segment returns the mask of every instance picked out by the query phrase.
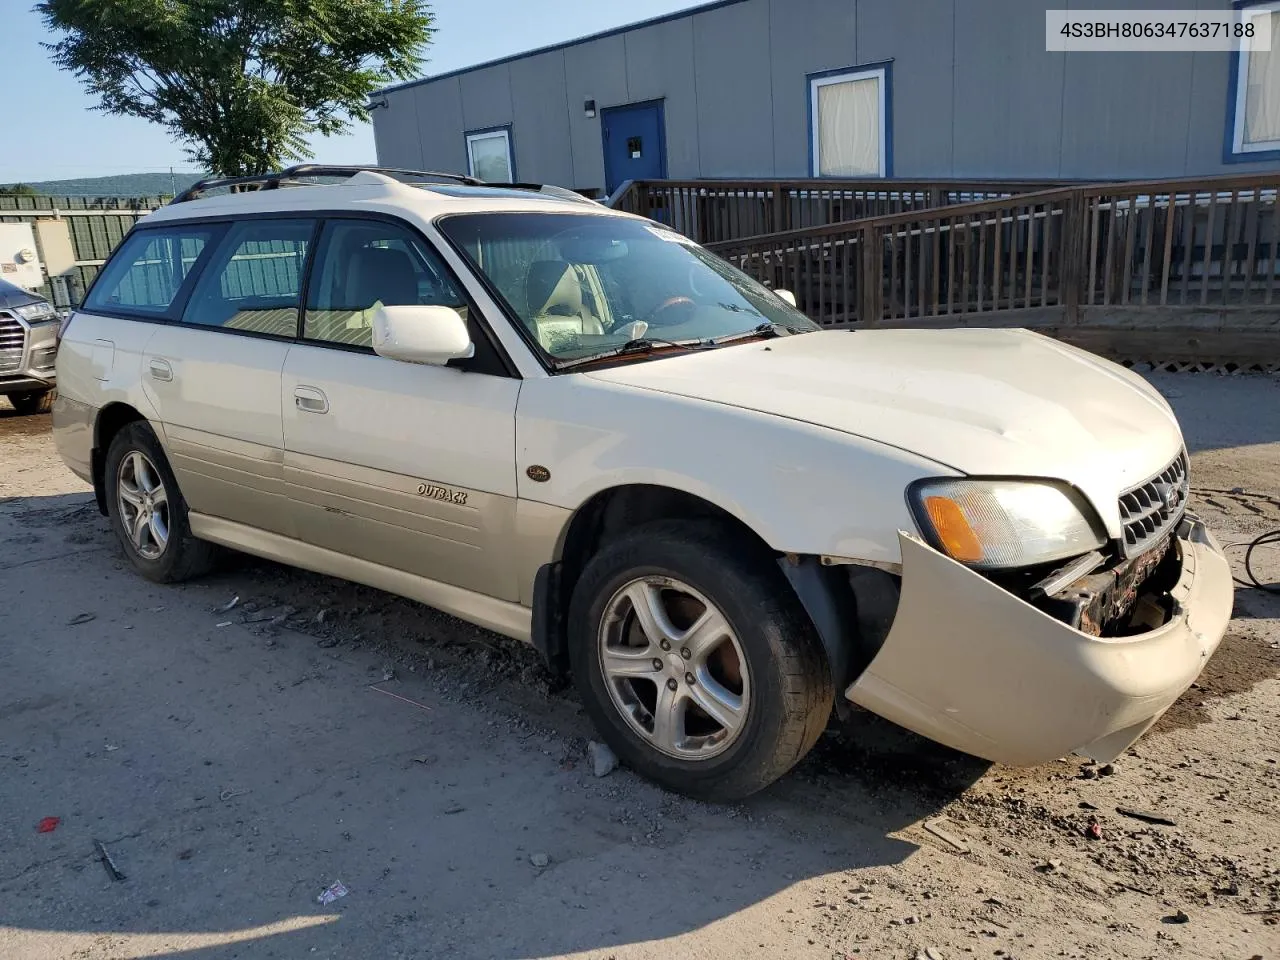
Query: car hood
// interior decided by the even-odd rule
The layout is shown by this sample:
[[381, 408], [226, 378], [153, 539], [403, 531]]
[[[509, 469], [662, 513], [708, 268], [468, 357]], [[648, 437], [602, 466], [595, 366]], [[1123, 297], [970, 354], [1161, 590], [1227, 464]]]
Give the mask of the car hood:
[[22, 306], [32, 303], [44, 302], [44, 298], [6, 281], [0, 280], [0, 309]]
[[823, 426], [906, 450], [967, 474], [1058, 478], [1076, 485], [1093, 501], [1113, 535], [1119, 531], [1117, 494], [1158, 474], [1177, 454], [1183, 444], [1179, 427], [1165, 400], [1136, 373], [1028, 330], [952, 329], [830, 331], [773, 339], [590, 372], [595, 379], [724, 404]]

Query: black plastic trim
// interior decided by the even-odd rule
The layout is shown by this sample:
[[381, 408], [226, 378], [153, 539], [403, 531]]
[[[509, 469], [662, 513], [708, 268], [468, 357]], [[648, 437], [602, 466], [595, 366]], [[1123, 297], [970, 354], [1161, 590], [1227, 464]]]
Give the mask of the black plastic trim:
[[816, 556], [804, 556], [792, 560], [786, 557], [778, 558], [779, 566], [814, 624], [827, 654], [832, 678], [838, 693], [842, 693], [866, 664], [857, 664], [856, 653], [859, 641], [857, 613], [852, 592], [842, 568], [822, 565]]
[[562, 565], [558, 563], [549, 563], [540, 567], [535, 575], [532, 612], [531, 637], [533, 645], [540, 654], [550, 671], [559, 678], [568, 672], [567, 638], [562, 607], [560, 602]]

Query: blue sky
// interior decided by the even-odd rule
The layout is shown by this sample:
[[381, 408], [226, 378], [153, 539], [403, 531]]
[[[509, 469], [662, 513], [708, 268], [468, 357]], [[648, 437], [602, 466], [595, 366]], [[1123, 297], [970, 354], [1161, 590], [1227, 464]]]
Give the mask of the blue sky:
[[[38, 15], [29, 10], [34, 0], [0, 0], [4, 9], [0, 41], [0, 81], [6, 93], [0, 97], [0, 183], [86, 177], [125, 173], [192, 169], [180, 146], [170, 141], [164, 129], [134, 118], [110, 116], [89, 109], [94, 105], [75, 77], [52, 66], [39, 42], [51, 39]], [[444, 72], [698, 5], [699, 0], [487, 0], [438, 0], [433, 4], [437, 30], [424, 71], [426, 75]], [[360, 124], [348, 136], [318, 140], [312, 145], [317, 160], [334, 163], [372, 162], [376, 159], [371, 125]]]

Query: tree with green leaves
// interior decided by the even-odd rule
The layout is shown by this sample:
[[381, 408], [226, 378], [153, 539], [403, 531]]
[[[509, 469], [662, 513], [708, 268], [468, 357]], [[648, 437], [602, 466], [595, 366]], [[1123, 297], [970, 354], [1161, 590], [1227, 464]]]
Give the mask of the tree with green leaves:
[[346, 131], [352, 119], [367, 119], [367, 98], [382, 84], [415, 76], [433, 32], [433, 16], [426, 0], [42, 0], [35, 6], [49, 28], [62, 36], [47, 46], [56, 64], [78, 75], [103, 112], [140, 117], [166, 126], [199, 165], [219, 176], [255, 175], [277, 169], [286, 162], [311, 158], [306, 141], [311, 134], [332, 135]]
[[13, 183], [15, 184], [0, 185], [0, 195], [11, 196], [34, 196], [39, 195], [37, 190], [33, 187], [24, 183]]

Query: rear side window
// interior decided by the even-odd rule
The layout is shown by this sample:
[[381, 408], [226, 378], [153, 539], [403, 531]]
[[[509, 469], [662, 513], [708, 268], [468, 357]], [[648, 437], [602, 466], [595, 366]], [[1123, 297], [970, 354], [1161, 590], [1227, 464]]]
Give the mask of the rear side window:
[[183, 316], [183, 323], [289, 337], [296, 335], [301, 286], [306, 258], [314, 227], [313, 220], [268, 220], [243, 221], [230, 227], [200, 276]]
[[167, 228], [147, 229], [132, 232], [111, 259], [87, 296], [83, 309], [90, 312], [137, 314], [158, 317], [167, 316], [187, 276], [222, 228], [210, 225], [184, 225]]

